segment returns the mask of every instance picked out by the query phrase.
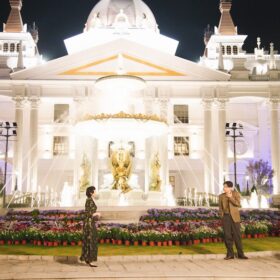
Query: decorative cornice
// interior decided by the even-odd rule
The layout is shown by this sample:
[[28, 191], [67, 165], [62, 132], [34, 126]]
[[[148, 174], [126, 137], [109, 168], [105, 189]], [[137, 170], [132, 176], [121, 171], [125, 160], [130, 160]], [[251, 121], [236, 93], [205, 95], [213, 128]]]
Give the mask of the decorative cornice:
[[26, 99], [24, 97], [20, 96], [15, 96], [17, 97], [13, 97], [12, 99], [15, 103], [16, 105], [16, 109], [23, 109], [25, 104], [26, 104]]
[[133, 119], [143, 121], [151, 121], [162, 122], [167, 123], [165, 119], [163, 119], [156, 115], [137, 114], [129, 114], [124, 112], [120, 112], [116, 114], [103, 114], [103, 113], [99, 115], [86, 115], [81, 121], [99, 120], [116, 119]]
[[218, 107], [219, 110], [226, 110], [226, 106], [229, 101], [229, 99], [227, 98], [217, 98], [215, 102]]
[[38, 109], [40, 102], [40, 98], [36, 96], [31, 96], [33, 97], [29, 97], [28, 99], [29, 103], [30, 101], [31, 109]]
[[212, 106], [214, 102], [214, 99], [212, 98], [204, 98], [203, 100], [202, 98], [202, 103], [204, 107], [205, 112], [206, 111], [210, 111], [212, 110]]

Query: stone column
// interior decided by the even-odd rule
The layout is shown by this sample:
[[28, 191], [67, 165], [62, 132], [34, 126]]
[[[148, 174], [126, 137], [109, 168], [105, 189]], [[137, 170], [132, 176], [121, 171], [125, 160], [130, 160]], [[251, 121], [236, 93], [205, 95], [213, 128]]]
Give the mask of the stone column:
[[15, 120], [17, 124], [17, 138], [14, 145], [13, 169], [14, 170], [13, 187], [15, 191], [17, 186], [17, 191], [18, 191], [22, 192], [23, 180], [23, 124], [23, 112], [24, 108], [25, 98], [21, 96], [16, 96], [16, 97], [12, 99], [15, 101]]
[[225, 175], [228, 171], [227, 160], [228, 159], [227, 154], [227, 147], [225, 135], [226, 115], [226, 104], [228, 100], [226, 99], [220, 98], [222, 99], [218, 99], [218, 149], [219, 159], [218, 157], [219, 171], [219, 176], [218, 181], [219, 185], [218, 189], [219, 193], [222, 191], [223, 187], [223, 183], [225, 179]]
[[40, 99], [36, 96], [34, 96], [29, 98], [30, 104], [30, 143], [29, 150], [28, 171], [29, 174], [28, 179], [28, 190], [32, 192], [37, 192], [38, 182], [37, 183], [38, 171], [38, 111]]
[[[168, 150], [168, 133], [165, 134], [159, 137], [159, 142], [158, 140], [160, 158], [161, 164], [161, 168], [162, 186], [165, 187], [169, 184], [169, 169]], [[168, 124], [169, 118], [169, 113], [168, 115], [169, 109], [169, 99], [164, 98], [159, 100], [160, 116], [161, 118], [166, 120]], [[163, 189], [161, 190], [165, 192], [165, 189], [161, 188]]]
[[[74, 172], [73, 181], [73, 186], [75, 190], [76, 194], [76, 198], [78, 202], [78, 200], [80, 195], [79, 185], [80, 169], [80, 167], [83, 157], [82, 150], [82, 137], [77, 134], [75, 136], [75, 154], [74, 167], [73, 174]], [[80, 98], [76, 98], [74, 99], [75, 109], [75, 122], [78, 122], [82, 117], [82, 113], [83, 99], [82, 97]]]
[[[153, 141], [152, 137], [145, 139], [145, 164], [144, 168], [145, 172], [145, 185], [144, 192], [147, 194], [149, 192], [150, 174], [150, 161], [152, 154], [152, 149]], [[146, 115], [150, 115], [154, 114], [154, 108], [153, 106], [155, 102], [155, 100], [152, 96], [154, 93], [152, 89], [150, 89], [150, 91], [145, 94], [147, 95], [144, 99], [144, 112]]]
[[204, 191], [207, 193], [214, 193], [214, 187], [212, 181], [213, 181], [212, 170], [212, 109], [213, 99], [203, 99], [204, 111]]
[[279, 116], [278, 117], [279, 105], [279, 99], [277, 98], [273, 98], [270, 100], [271, 104], [271, 151], [272, 167], [274, 171], [273, 184], [273, 194], [279, 194], [280, 190], [280, 185], [279, 187], [280, 181], [280, 170], [279, 149], [279, 145], [280, 141], [279, 136], [279, 124], [278, 120]]

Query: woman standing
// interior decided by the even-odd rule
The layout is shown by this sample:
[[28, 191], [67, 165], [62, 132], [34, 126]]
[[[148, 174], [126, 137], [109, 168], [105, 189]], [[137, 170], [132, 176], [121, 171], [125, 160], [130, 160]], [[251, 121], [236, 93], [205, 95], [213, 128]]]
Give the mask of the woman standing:
[[89, 266], [93, 267], [97, 267], [96, 263], [97, 261], [98, 247], [98, 239], [97, 230], [95, 222], [100, 218], [100, 214], [96, 213], [97, 207], [93, 199], [95, 196], [95, 188], [96, 187], [92, 186], [87, 188], [86, 193], [87, 199], [85, 205], [85, 216], [83, 226], [83, 238], [82, 253], [80, 259], [81, 261], [85, 261]]

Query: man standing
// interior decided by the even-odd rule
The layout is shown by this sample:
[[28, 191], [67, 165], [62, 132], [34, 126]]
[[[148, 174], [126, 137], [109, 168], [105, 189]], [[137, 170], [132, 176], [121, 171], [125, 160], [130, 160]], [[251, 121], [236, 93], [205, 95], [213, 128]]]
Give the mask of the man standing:
[[244, 254], [241, 239], [240, 224], [241, 220], [240, 217], [239, 208], [241, 207], [240, 202], [240, 194], [234, 190], [232, 181], [226, 181], [224, 184], [224, 193], [219, 196], [219, 213], [222, 219], [222, 223], [224, 232], [224, 237], [225, 243], [227, 250], [227, 254], [224, 260], [234, 259], [233, 242], [234, 241], [237, 251], [237, 255], [239, 259], [249, 259]]

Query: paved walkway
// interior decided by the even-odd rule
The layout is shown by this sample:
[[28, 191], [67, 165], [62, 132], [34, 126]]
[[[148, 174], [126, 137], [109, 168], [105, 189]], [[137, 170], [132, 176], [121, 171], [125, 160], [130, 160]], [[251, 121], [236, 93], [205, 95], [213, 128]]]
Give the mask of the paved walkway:
[[58, 257], [54, 259], [53, 257], [19, 256], [1, 256], [0, 261], [0, 279], [36, 280], [39, 279], [43, 280], [62, 279], [68, 280], [111, 279], [122, 279], [126, 280], [139, 279], [183, 279], [208, 280], [217, 279], [221, 280], [232, 279], [271, 279], [280, 279], [280, 255], [274, 254], [265, 254], [261, 257], [254, 255], [250, 256], [250, 260], [240, 260], [236, 259], [227, 261], [223, 260], [221, 255], [203, 256], [162, 256], [116, 257], [108, 257], [100, 258], [98, 268], [91, 268], [84, 264], [79, 263], [76, 257]]

